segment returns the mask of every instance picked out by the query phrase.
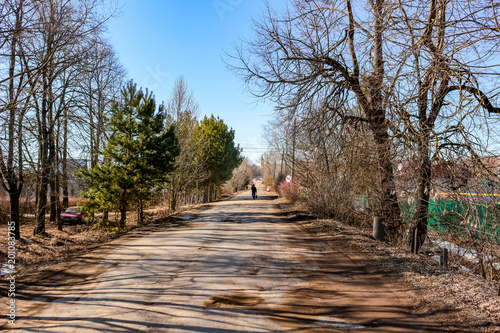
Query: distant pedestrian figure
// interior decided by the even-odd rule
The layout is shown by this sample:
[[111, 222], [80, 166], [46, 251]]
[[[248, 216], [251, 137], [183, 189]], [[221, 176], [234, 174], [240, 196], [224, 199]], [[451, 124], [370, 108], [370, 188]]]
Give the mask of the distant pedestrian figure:
[[254, 199], [258, 198], [257, 197], [257, 189], [253, 183], [251, 187], [252, 193], [253, 200]]

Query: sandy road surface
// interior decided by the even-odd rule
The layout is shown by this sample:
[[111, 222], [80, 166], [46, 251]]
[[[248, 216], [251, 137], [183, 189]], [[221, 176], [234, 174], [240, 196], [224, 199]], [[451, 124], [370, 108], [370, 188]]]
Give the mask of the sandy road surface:
[[[249, 192], [186, 216], [174, 228], [155, 225], [143, 229], [72, 261], [53, 268], [37, 286], [26, 287], [17, 294], [17, 314], [16, 331], [31, 332], [334, 332], [350, 331], [373, 332], [437, 332], [442, 330], [413, 313], [415, 294], [402, 285], [394, 285], [382, 276], [369, 273], [350, 256], [307, 234], [292, 222], [283, 219], [271, 196], [260, 191], [258, 200], [252, 200]], [[4, 326], [7, 330], [14, 331], [12, 326]]]

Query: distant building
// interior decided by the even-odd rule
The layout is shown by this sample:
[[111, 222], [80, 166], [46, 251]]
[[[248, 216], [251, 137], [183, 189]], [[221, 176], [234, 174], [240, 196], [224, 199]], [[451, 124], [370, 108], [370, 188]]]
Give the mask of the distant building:
[[[500, 193], [500, 184], [497, 180], [500, 174], [500, 158], [494, 157], [486, 157], [479, 160], [466, 160], [457, 162], [443, 161], [433, 162], [431, 168], [431, 199], [439, 199], [458, 194], [469, 195], [484, 195]], [[417, 183], [416, 179], [417, 166], [411, 163], [402, 163], [397, 166], [396, 177], [397, 187], [404, 191], [407, 196], [412, 197], [416, 190]]]
[[[84, 181], [80, 179], [76, 179], [73, 174], [77, 172], [81, 169], [88, 169], [88, 161], [85, 159], [67, 159], [68, 185], [68, 192], [69, 196], [75, 197], [79, 197], [81, 191], [86, 189], [86, 185]], [[26, 171], [24, 174], [24, 178], [23, 191], [22, 195], [25, 196], [34, 198], [36, 193], [37, 179], [37, 174], [34, 172], [30, 172]], [[0, 183], [0, 198], [8, 198], [8, 194], [3, 185]], [[59, 163], [60, 185], [62, 186], [62, 161]]]

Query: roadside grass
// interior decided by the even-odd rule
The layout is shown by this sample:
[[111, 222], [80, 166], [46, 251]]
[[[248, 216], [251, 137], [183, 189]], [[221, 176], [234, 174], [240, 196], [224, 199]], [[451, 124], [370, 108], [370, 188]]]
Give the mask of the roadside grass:
[[[21, 238], [16, 244], [16, 266], [19, 275], [23, 275], [27, 271], [34, 271], [38, 265], [47, 265], [63, 261], [91, 250], [119, 237], [140, 226], [149, 224], [160, 220], [168, 222], [168, 218], [178, 212], [172, 212], [164, 207], [151, 207], [145, 211], [143, 225], [137, 225], [137, 212], [131, 211], [127, 212], [127, 226], [123, 231], [118, 228], [119, 213], [109, 212], [109, 223], [105, 228], [101, 228], [97, 225], [92, 225], [85, 223], [74, 225], [63, 223], [63, 231], [57, 230], [57, 224], [48, 220], [48, 214], [46, 220], [46, 229], [48, 237], [33, 235], [35, 223], [34, 215], [26, 214], [22, 217], [20, 226]], [[7, 262], [7, 222], [3, 221], [0, 235], [0, 267]]]
[[[381, 273], [398, 277], [402, 283], [418, 290], [421, 298], [420, 313], [443, 323], [443, 331], [449, 329], [445, 324], [450, 324], [450, 331], [460, 331], [461, 322], [465, 327], [474, 327], [474, 332], [500, 332], [500, 304], [499, 285], [498, 281], [488, 281], [476, 274], [460, 270], [458, 265], [452, 265], [450, 269], [443, 268], [433, 258], [423, 254], [417, 255], [413, 254], [404, 247], [373, 240], [371, 226], [366, 224], [350, 225], [334, 219], [317, 219], [306, 212], [303, 207], [291, 204], [282, 197], [276, 202], [287, 217], [293, 220], [306, 231], [320, 238], [331, 245], [332, 249], [345, 251], [361, 255], [369, 267], [375, 267]], [[345, 244], [345, 248], [339, 249], [339, 244]]]
[[[181, 212], [189, 209], [206, 207], [211, 203], [180, 206], [177, 211], [173, 212], [165, 205], [149, 207], [144, 211], [144, 221], [140, 226], [137, 221], [137, 212], [133, 210], [127, 212], [127, 226], [123, 231], [119, 227], [119, 212], [109, 212], [109, 222], [106, 226], [92, 225], [83, 223], [78, 225], [63, 224], [63, 231], [57, 230], [57, 224], [48, 220], [48, 213], [46, 219], [46, 230], [49, 237], [35, 236], [33, 232], [35, 226], [34, 201], [25, 200], [21, 208], [22, 214], [20, 228], [21, 240], [16, 241], [16, 266], [19, 276], [35, 271], [40, 267], [63, 261], [82, 254], [103, 245], [112, 240], [122, 236], [139, 227], [153, 223], [171, 223], [175, 225], [178, 221], [172, 217]], [[9, 202], [7, 198], [0, 196], [0, 272], [3, 264], [7, 264], [7, 242], [8, 232], [7, 227], [9, 207]], [[70, 199], [69, 206], [76, 206], [85, 199], [75, 197]], [[228, 200], [239, 193], [221, 195], [216, 201]], [[101, 214], [96, 214], [98, 221]]]

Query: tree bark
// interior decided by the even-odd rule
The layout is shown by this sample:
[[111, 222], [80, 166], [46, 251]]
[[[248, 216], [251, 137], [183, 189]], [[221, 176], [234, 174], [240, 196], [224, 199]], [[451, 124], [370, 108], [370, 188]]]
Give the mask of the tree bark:
[[54, 132], [49, 139], [49, 152], [50, 174], [50, 182], [49, 180], [50, 188], [50, 215], [49, 222], [56, 222], [57, 210], [56, 204], [57, 198], [57, 191], [58, 189], [56, 183], [57, 172], [56, 165], [56, 150], [55, 143]]
[[[45, 218], [47, 202], [48, 174], [47, 174], [50, 167], [47, 165], [47, 161], [48, 157], [44, 157], [41, 163], [41, 167], [40, 174], [38, 178], [36, 208], [36, 213], [35, 211], [36, 219], [36, 225], [34, 231], [34, 235], [43, 235], [46, 233], [45, 228]], [[42, 155], [44, 152], [44, 147], [47, 144], [42, 144]]]
[[46, 62], [42, 69], [41, 75], [42, 87], [42, 97], [41, 108], [39, 116], [39, 152], [40, 167], [37, 186], [36, 223], [34, 231], [34, 235], [45, 235], [45, 217], [47, 202], [48, 187], [50, 179], [51, 162], [53, 157], [50, 155], [51, 151], [50, 146], [53, 133], [52, 114], [53, 102], [52, 89], [54, 69], [54, 34], [54, 24], [55, 16], [54, 9], [51, 5], [47, 26], [47, 37], [45, 43], [45, 54], [44, 58]]
[[127, 209], [127, 204], [126, 202], [122, 202], [121, 204], [120, 202], [120, 223], [119, 225], [121, 229], [125, 229], [126, 225]]
[[205, 184], [204, 189], [203, 203], [205, 203], [209, 202], [209, 184]]
[[107, 209], [103, 211], [102, 223], [107, 223], [109, 220], [109, 212]]
[[425, 134], [418, 142], [417, 146], [418, 164], [417, 178], [416, 209], [413, 220], [413, 224], [410, 230], [410, 245], [413, 252], [418, 253], [425, 240], [427, 234], [428, 216], [429, 202], [430, 196], [431, 164], [429, 152], [429, 137]]
[[[98, 163], [98, 147], [95, 146], [96, 135], [95, 134], [95, 129], [96, 127], [94, 123], [95, 115], [93, 109], [93, 100], [92, 95], [93, 94], [89, 93], [89, 106], [88, 104], [89, 110], [89, 122], [90, 144], [90, 168], [93, 169]], [[89, 86], [92, 86], [91, 82]]]
[[175, 211], [177, 208], [178, 192], [176, 188], [175, 181], [175, 174], [173, 178], [172, 177], [171, 190], [170, 211], [175, 212]]
[[377, 146], [377, 156], [379, 163], [379, 171], [381, 191], [381, 201], [380, 205], [381, 209], [381, 214], [385, 221], [386, 233], [389, 240], [395, 240], [399, 235], [401, 227], [401, 221], [400, 210], [397, 198], [392, 159], [391, 160], [390, 143], [389, 136], [386, 129], [384, 129], [385, 125], [378, 123], [380, 124], [375, 125], [375, 130], [373, 132], [374, 140]]
[[141, 199], [139, 199], [138, 202], [138, 225], [142, 225], [144, 221], [143, 201], [142, 199]]
[[[47, 116], [49, 108], [51, 108], [48, 98], [47, 93], [44, 93], [42, 103], [40, 137], [41, 135], [40, 150], [40, 170], [38, 178], [37, 195], [36, 218], [36, 225], [34, 230], [34, 234], [43, 235], [45, 234], [45, 218], [47, 202], [48, 187], [50, 179], [51, 161], [49, 151], [49, 138], [51, 134], [49, 126], [47, 126]], [[47, 88], [46, 80], [44, 80], [44, 87]], [[44, 91], [48, 91], [45, 88]]]
[[34, 235], [43, 235], [46, 233], [45, 228], [45, 218], [47, 202], [47, 196], [50, 173], [49, 145], [49, 141], [50, 131], [47, 125], [47, 119], [48, 109], [51, 107], [48, 98], [47, 70], [44, 70], [43, 81], [43, 88], [42, 105], [40, 115], [39, 133], [40, 137], [39, 142], [39, 173], [37, 181], [36, 208], [36, 225], [34, 231]]
[[398, 202], [394, 177], [393, 163], [391, 157], [391, 142], [389, 134], [384, 103], [383, 90], [385, 70], [384, 67], [383, 52], [384, 12], [384, 0], [378, 0], [372, 3], [372, 7], [374, 15], [373, 49], [374, 53], [373, 68], [371, 75], [367, 78], [366, 89], [363, 89], [360, 82], [358, 62], [355, 49], [354, 34], [355, 23], [350, 0], [346, 0], [348, 10], [349, 24], [348, 36], [349, 42], [349, 47], [353, 64], [353, 73], [348, 75], [348, 79], [352, 90], [356, 95], [359, 104], [363, 110], [370, 125], [374, 140], [377, 146], [377, 156], [379, 164], [379, 171], [381, 191], [381, 214], [385, 221], [386, 230], [386, 234], [389, 240], [394, 240], [398, 238], [401, 225], [401, 219], [400, 210]]
[[[10, 206], [10, 217], [12, 222], [14, 222], [14, 234], [16, 239], [20, 239], [20, 224], [19, 201], [23, 186], [23, 141], [22, 122], [25, 111], [20, 109], [17, 104], [18, 100], [15, 84], [16, 56], [18, 56], [17, 49], [19, 38], [22, 31], [23, 15], [23, 0], [21, 0], [14, 9], [15, 17], [15, 24], [10, 43], [9, 66], [8, 73], [9, 77], [8, 94], [8, 101], [5, 109], [1, 110], [0, 112], [8, 110], [9, 114], [8, 123], [8, 138], [7, 159], [6, 164], [4, 161], [3, 152], [0, 146], [0, 182], [9, 194]], [[18, 156], [17, 161], [17, 172], [14, 161], [16, 147]], [[23, 82], [23, 74], [18, 78], [19, 82]], [[17, 134], [16, 131], [16, 124], [17, 126]]]
[[40, 119], [41, 120], [39, 133], [40, 133], [39, 147], [40, 151], [39, 155], [40, 157], [40, 167], [38, 179], [37, 192], [36, 217], [36, 225], [34, 230], [34, 234], [43, 235], [45, 234], [45, 216], [46, 212], [48, 188], [50, 177], [50, 171], [51, 167], [49, 154], [50, 126], [47, 126], [47, 116], [51, 107], [49, 99], [47, 79], [45, 75], [43, 82], [44, 90], [42, 100], [42, 105]]
[[215, 200], [215, 184], [211, 183], [213, 184], [210, 184], [210, 195], [209, 193], [210, 198], [210, 202], [216, 201]]
[[64, 111], [63, 128], [63, 138], [62, 159], [61, 163], [62, 165], [62, 192], [63, 196], [62, 205], [62, 209], [68, 208], [69, 204], [69, 195], [68, 172], [67, 166], [68, 160], [67, 161], [68, 138], [68, 111], [66, 107]]
[[15, 239], [20, 239], [20, 235], [19, 210], [20, 192], [9, 192], [10, 201], [11, 221], [15, 221], [14, 227], [15, 227], [14, 231]]

